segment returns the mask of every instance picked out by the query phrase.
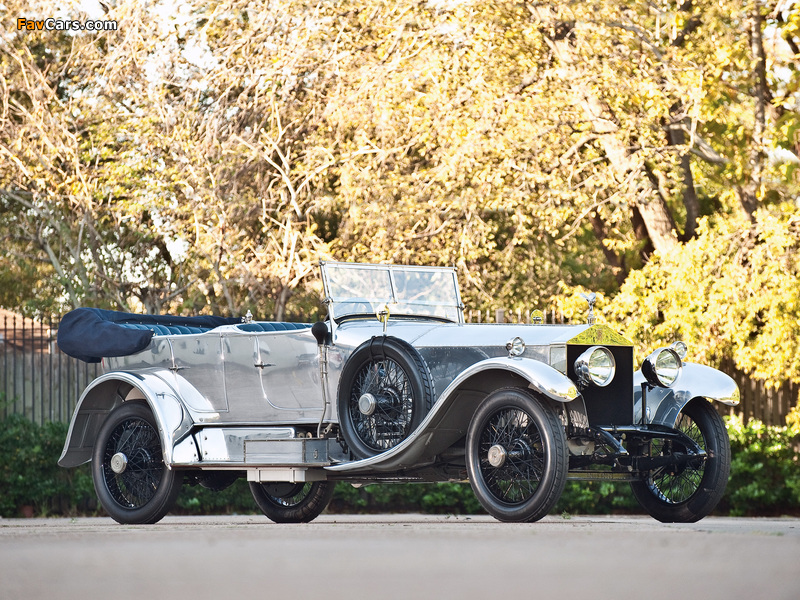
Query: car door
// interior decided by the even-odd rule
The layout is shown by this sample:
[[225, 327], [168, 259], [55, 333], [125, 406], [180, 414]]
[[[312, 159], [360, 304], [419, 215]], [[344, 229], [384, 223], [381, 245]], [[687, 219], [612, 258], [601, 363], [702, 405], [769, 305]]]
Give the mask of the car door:
[[309, 332], [281, 332], [234, 333], [223, 336], [223, 347], [226, 397], [232, 417], [248, 421], [297, 422], [318, 420], [322, 410], [322, 401], [319, 383], [319, 365], [315, 343]]

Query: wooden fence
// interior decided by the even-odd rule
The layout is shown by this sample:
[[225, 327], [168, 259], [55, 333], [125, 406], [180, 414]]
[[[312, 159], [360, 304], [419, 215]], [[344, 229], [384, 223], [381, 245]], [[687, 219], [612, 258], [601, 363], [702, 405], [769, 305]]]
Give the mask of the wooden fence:
[[81, 394], [91, 380], [103, 373], [99, 364], [88, 364], [65, 355], [57, 348], [56, 339], [57, 324], [51, 321], [45, 323], [35, 321], [2, 311], [0, 315], [0, 419], [12, 414], [21, 414], [40, 424], [49, 421], [68, 422]]
[[[497, 309], [477, 310], [473, 309], [469, 309], [465, 311], [465, 320], [470, 323], [517, 323], [532, 324], [531, 311]], [[552, 324], [564, 324], [565, 320], [562, 313], [555, 309], [542, 311], [542, 322]]]
[[728, 407], [721, 408], [722, 414], [740, 414], [745, 422], [754, 419], [758, 419], [769, 425], [785, 425], [785, 417], [800, 401], [800, 384], [786, 381], [777, 388], [768, 387], [764, 381], [751, 378], [748, 374], [735, 368], [730, 364], [723, 364], [720, 369], [729, 374], [736, 382], [739, 387], [741, 399], [740, 405], [736, 408]]

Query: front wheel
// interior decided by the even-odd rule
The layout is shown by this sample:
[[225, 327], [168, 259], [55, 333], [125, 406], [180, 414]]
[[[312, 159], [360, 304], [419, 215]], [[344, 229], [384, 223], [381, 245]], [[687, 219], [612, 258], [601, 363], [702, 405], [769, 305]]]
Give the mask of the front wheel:
[[500, 521], [515, 522], [529, 522], [539, 520], [549, 512], [560, 497], [566, 482], [568, 467], [567, 445], [564, 429], [554, 411], [542, 400], [521, 389], [509, 388], [493, 392], [477, 410], [470, 423], [466, 439], [467, 467], [470, 483], [477, 498], [485, 510]]
[[129, 401], [114, 409], [103, 424], [94, 445], [92, 461], [92, 473], [95, 490], [102, 506], [116, 522], [128, 524], [156, 523], [167, 514], [176, 500], [182, 484], [182, 476], [175, 471], [167, 468], [163, 461], [163, 451], [155, 420], [148, 404], [138, 401]]
[[[675, 427], [693, 440], [706, 454], [705, 459], [678, 466], [669, 466], [651, 471], [642, 481], [631, 482], [631, 489], [638, 502], [651, 516], [662, 522], [696, 522], [709, 514], [716, 506], [723, 496], [729, 476], [731, 458], [729, 438], [722, 418], [706, 400], [698, 397], [684, 407], [678, 417]], [[651, 443], [651, 456], [667, 456], [674, 453], [686, 453], [688, 449], [679, 443], [656, 440]]]
[[286, 482], [264, 483], [250, 482], [250, 489], [255, 501], [264, 514], [271, 520], [277, 523], [304, 523], [312, 521], [326, 508], [333, 496], [335, 484], [325, 481], [319, 481], [311, 483], [292, 483]]

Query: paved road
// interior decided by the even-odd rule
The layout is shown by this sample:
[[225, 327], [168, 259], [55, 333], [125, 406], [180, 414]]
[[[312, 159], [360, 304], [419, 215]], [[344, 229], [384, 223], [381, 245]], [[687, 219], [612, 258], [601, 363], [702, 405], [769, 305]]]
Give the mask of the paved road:
[[535, 524], [501, 524], [488, 517], [446, 517], [412, 515], [345, 516], [324, 515], [309, 525], [276, 525], [259, 516], [169, 517], [152, 526], [123, 526], [104, 518], [0, 520], [0, 600], [73, 599], [146, 600], [219, 598], [303, 598], [368, 600], [467, 599], [505, 600], [513, 598], [620, 599], [702, 598], [792, 600], [800, 599], [800, 519], [743, 519], [709, 518], [692, 525], [664, 525], [645, 517], [549, 517]]

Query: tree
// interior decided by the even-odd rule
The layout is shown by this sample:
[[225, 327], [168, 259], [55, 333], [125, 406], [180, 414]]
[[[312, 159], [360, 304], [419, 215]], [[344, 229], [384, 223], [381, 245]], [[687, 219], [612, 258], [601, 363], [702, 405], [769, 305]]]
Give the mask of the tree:
[[167, 247], [169, 239], [158, 231], [160, 212], [163, 206], [158, 184], [142, 185], [153, 169], [153, 160], [138, 150], [139, 133], [125, 128], [131, 124], [124, 112], [126, 106], [107, 102], [98, 89], [97, 47], [85, 38], [64, 36], [64, 32], [12, 34], [13, 28], [7, 27], [0, 50], [0, 66], [3, 76], [0, 152], [5, 160], [0, 176], [0, 209], [6, 253], [1, 270], [11, 273], [15, 262], [33, 265], [44, 263], [56, 278], [39, 310], [55, 301], [74, 307], [84, 303], [129, 308], [134, 297], [150, 308], [154, 287], [159, 288], [158, 299], [172, 292], [173, 265]]
[[[346, 0], [337, 4], [290, 0], [267, 3], [237, 0], [221, 5], [184, 1], [170, 15], [155, 14], [159, 7], [125, 1], [110, 4], [106, 17], [118, 21], [117, 32], [69, 35], [49, 31], [18, 33], [6, 15], [0, 58], [3, 106], [0, 121], [0, 229], [6, 249], [0, 279], [16, 283], [1, 301], [20, 304], [35, 294], [40, 311], [87, 303], [139, 310], [261, 315], [276, 318], [309, 318], [320, 295], [314, 267], [320, 258], [458, 265], [468, 305], [525, 308], [562, 301], [580, 285], [605, 292], [614, 320], [629, 329], [642, 317], [664, 339], [683, 331], [661, 325], [670, 296], [678, 309], [695, 306], [707, 288], [684, 289], [693, 269], [709, 276], [706, 261], [734, 273], [714, 294], [734, 294], [735, 302], [708, 301], [703, 306], [743, 317], [752, 298], [737, 288], [745, 275], [763, 283], [778, 304], [785, 295], [764, 280], [771, 260], [793, 264], [794, 244], [781, 242], [770, 222], [789, 228], [798, 210], [798, 12], [792, 2], [598, 0], [592, 3], [444, 2]], [[742, 366], [773, 378], [780, 368], [748, 357], [727, 322], [699, 319], [691, 334], [702, 347], [721, 347]], [[748, 335], [758, 337], [763, 330], [791, 331], [771, 307]], [[735, 252], [737, 227], [751, 251]], [[22, 12], [13, 1], [8, 15]]]
[[[272, 61], [260, 79], [247, 72], [268, 30], [287, 30], [295, 11], [253, 28], [242, 11], [238, 20], [203, 7], [191, 8], [179, 28], [151, 31], [157, 19], [136, 3], [119, 3], [110, 14], [120, 24], [116, 33], [67, 35], [52, 32], [7, 34], [3, 40], [2, 65], [6, 86], [0, 151], [9, 159], [0, 176], [0, 193], [6, 217], [5, 236], [17, 250], [28, 249], [28, 260], [47, 261], [57, 275], [64, 305], [93, 304], [158, 312], [169, 308], [238, 313], [249, 296], [278, 289], [274, 313], [282, 316], [288, 293], [309, 270], [308, 247], [325, 254], [301, 205], [302, 182], [291, 179], [291, 147], [301, 128], [280, 122], [292, 105], [291, 92], [278, 107], [273, 92], [297, 74]], [[302, 244], [282, 247], [265, 261], [265, 248], [288, 231], [306, 233]], [[297, 61], [301, 40], [282, 48], [287, 62]], [[210, 56], [216, 46], [223, 60]], [[246, 32], [241, 44], [235, 34]], [[270, 268], [255, 274], [265, 263]]]

